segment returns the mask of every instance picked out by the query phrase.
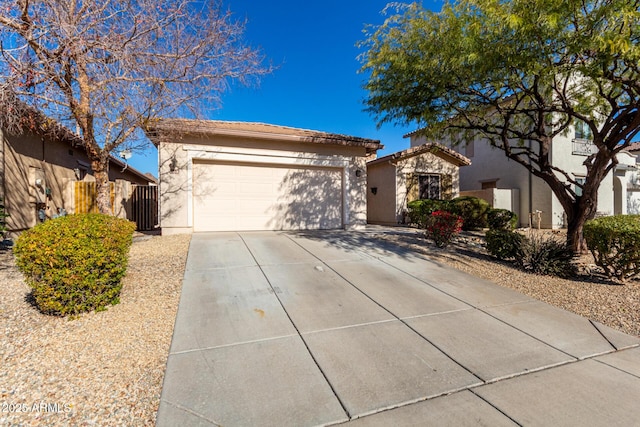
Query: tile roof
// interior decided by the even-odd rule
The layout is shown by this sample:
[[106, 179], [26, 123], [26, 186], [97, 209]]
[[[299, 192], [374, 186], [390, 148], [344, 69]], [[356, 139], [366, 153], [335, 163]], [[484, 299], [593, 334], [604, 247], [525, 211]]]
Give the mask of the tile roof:
[[252, 136], [258, 138], [268, 135], [273, 137], [283, 136], [293, 138], [301, 142], [305, 142], [352, 146], [361, 146], [366, 148], [368, 152], [374, 152], [383, 147], [379, 140], [375, 140], [352, 136], [284, 126], [253, 122], [181, 119], [161, 119], [147, 127], [147, 134], [154, 144], [158, 144], [160, 135], [171, 134], [214, 135], [223, 134], [233, 136]]
[[429, 142], [424, 144], [391, 154], [368, 162], [368, 164], [376, 164], [388, 161], [396, 162], [418, 155], [425, 153], [432, 153], [459, 166], [471, 165], [471, 160], [465, 156], [437, 142]]
[[634, 142], [636, 143], [632, 143], [623, 150], [630, 151], [640, 151], [640, 142]]

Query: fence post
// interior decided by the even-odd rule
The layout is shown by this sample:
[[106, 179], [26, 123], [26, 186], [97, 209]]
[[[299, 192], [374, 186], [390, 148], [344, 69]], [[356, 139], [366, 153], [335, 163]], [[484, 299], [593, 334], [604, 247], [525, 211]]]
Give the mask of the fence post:
[[129, 214], [131, 210], [131, 197], [132, 193], [131, 184], [129, 181], [119, 179], [115, 181], [114, 212], [114, 216], [121, 218], [129, 218]]

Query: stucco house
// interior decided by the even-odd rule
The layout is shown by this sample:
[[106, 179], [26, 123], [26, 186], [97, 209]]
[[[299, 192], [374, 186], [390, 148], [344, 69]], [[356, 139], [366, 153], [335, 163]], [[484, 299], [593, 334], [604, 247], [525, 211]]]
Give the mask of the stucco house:
[[367, 218], [369, 223], [394, 225], [405, 222], [405, 215], [407, 208], [407, 203], [417, 199], [451, 199], [457, 197], [459, 193], [459, 187], [460, 167], [470, 165], [471, 161], [463, 155], [436, 142], [429, 142], [367, 162]]
[[[10, 215], [6, 220], [9, 237], [14, 237], [16, 233], [32, 227], [41, 221], [56, 215], [62, 210], [73, 214], [75, 206], [73, 183], [81, 181], [95, 181], [92, 170], [81, 141], [77, 136], [63, 126], [55, 125], [51, 129], [51, 122], [47, 121], [48, 125], [46, 133], [40, 126], [35, 126], [33, 131], [25, 131], [19, 136], [0, 129], [0, 196], [4, 201], [5, 210]], [[155, 185], [155, 178], [141, 173], [112, 156], [109, 175], [110, 180], [146, 186], [150, 184]], [[30, 110], [26, 111], [36, 123], [44, 118], [43, 114]]]
[[366, 162], [381, 146], [379, 141], [350, 136], [262, 123], [176, 119], [164, 119], [153, 123], [147, 130], [148, 137], [159, 149], [160, 223], [163, 234], [211, 231], [331, 229], [362, 227], [366, 224]]
[[[640, 164], [640, 141], [629, 145], [626, 150], [618, 155], [618, 159], [619, 163], [616, 168], [616, 175], [621, 176], [619, 181], [620, 189], [613, 194], [621, 194], [620, 200], [613, 202], [617, 205], [618, 203], [625, 208], [625, 212], [629, 214], [640, 214]], [[618, 184], [616, 180], [613, 185]]]
[[[465, 144], [453, 145], [447, 144], [451, 148], [471, 159], [472, 164], [460, 170], [460, 186], [461, 194], [479, 197], [486, 200], [494, 207], [512, 210], [518, 214], [521, 226], [535, 225], [539, 222], [541, 228], [563, 228], [567, 225], [564, 210], [548, 185], [542, 180], [536, 177], [521, 165], [507, 158], [503, 151], [490, 145], [487, 141], [479, 139]], [[586, 176], [586, 168], [583, 163], [596, 147], [592, 142], [588, 132], [578, 126], [573, 128], [566, 134], [555, 137], [551, 145], [550, 159], [553, 165], [572, 174], [573, 178], [578, 181]], [[631, 174], [636, 168], [634, 154], [622, 152], [618, 157], [619, 164], [614, 171], [606, 176], [598, 191], [597, 215], [609, 215], [627, 213], [628, 190]], [[419, 146], [426, 141], [418, 130], [404, 136], [410, 138], [410, 146]]]

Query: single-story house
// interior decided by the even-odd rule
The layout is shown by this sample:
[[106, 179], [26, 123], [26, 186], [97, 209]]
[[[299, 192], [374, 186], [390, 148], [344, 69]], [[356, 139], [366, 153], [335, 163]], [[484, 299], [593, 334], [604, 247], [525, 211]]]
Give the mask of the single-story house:
[[471, 161], [463, 155], [436, 142], [429, 142], [367, 162], [367, 218], [369, 223], [391, 225], [405, 223], [405, 216], [408, 202], [419, 199], [451, 199], [457, 197], [459, 193], [459, 167], [470, 165]]
[[[24, 131], [21, 135], [14, 135], [6, 131], [0, 130], [0, 198], [4, 200], [5, 211], [10, 215], [6, 220], [9, 237], [13, 237], [15, 233], [32, 227], [42, 220], [53, 217], [61, 212], [73, 213], [75, 206], [72, 184], [81, 181], [94, 181], [92, 169], [81, 139], [63, 126], [55, 125], [54, 131], [49, 125], [47, 132], [42, 131], [40, 126], [35, 126], [35, 130]], [[112, 156], [110, 165], [109, 180], [120, 181], [144, 186], [157, 184], [155, 178], [138, 171]], [[45, 119], [42, 114], [31, 110], [27, 110], [34, 120]]]
[[366, 225], [366, 162], [381, 146], [380, 141], [344, 135], [261, 123], [178, 119], [162, 119], [150, 125], [146, 132], [159, 151], [160, 222], [163, 234], [216, 231], [328, 229], [360, 227]]

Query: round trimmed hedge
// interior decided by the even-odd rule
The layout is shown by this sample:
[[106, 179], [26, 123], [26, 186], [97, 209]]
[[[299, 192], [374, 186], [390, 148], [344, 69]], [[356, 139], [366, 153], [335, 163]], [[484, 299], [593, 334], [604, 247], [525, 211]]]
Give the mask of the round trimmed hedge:
[[597, 265], [603, 268], [609, 277], [613, 277], [623, 282], [640, 273], [640, 215], [617, 215], [594, 219], [586, 222], [583, 228], [583, 235]]
[[21, 234], [14, 247], [18, 267], [31, 287], [34, 300], [39, 310], [46, 314], [63, 315], [73, 315], [94, 310], [103, 310], [108, 305], [118, 304], [122, 285], [121, 280], [126, 273], [129, 249], [131, 245], [135, 224], [127, 220], [100, 214], [80, 214], [61, 217], [44, 222]]

